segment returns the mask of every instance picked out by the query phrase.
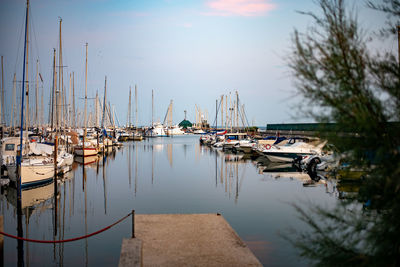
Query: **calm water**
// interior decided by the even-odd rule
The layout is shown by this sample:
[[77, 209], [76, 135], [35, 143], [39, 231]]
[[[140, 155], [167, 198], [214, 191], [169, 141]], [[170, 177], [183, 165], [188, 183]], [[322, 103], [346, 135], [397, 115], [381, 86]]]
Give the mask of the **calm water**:
[[[241, 158], [199, 145], [198, 136], [181, 136], [183, 137], [147, 139], [141, 142], [128, 142], [120, 149], [95, 163], [85, 166], [75, 164], [73, 171], [69, 173], [58, 187], [58, 195], [54, 197], [54, 184], [23, 191], [22, 199], [23, 213], [21, 218], [24, 237], [43, 240], [66, 239], [91, 233], [111, 224], [134, 209], [138, 213], [146, 214], [159, 213], [221, 213], [224, 217], [265, 266], [306, 266], [307, 262], [299, 258], [295, 249], [278, 234], [291, 229], [304, 230], [308, 229], [297, 217], [296, 213], [290, 203], [299, 203], [303, 206], [315, 203], [329, 207], [337, 201], [337, 194], [332, 184], [310, 187], [303, 187], [303, 183], [297, 174], [276, 176], [262, 171], [253, 160]], [[18, 253], [24, 254], [23, 263], [27, 266], [118, 266], [122, 239], [131, 236], [131, 222], [130, 218], [105, 232], [87, 239], [59, 245], [30, 243], [24, 242], [22, 247], [18, 248], [17, 241], [5, 237], [4, 248], [5, 266], [15, 266], [18, 262]], [[17, 235], [16, 191], [10, 188], [1, 193], [1, 212], [4, 216], [4, 228], [5, 232]]]

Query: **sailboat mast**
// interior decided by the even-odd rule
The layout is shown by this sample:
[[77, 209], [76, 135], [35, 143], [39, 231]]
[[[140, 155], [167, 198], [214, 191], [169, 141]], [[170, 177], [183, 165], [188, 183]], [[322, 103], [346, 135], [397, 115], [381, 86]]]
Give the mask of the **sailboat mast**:
[[11, 123], [10, 124], [13, 130], [14, 128], [15, 124], [15, 113], [16, 97], [16, 73], [14, 73], [13, 84], [12, 101], [11, 119]]
[[227, 130], [228, 124], [228, 98], [226, 94], [225, 96], [225, 130]]
[[239, 96], [237, 90], [236, 92], [236, 99], [237, 97], [236, 104], [236, 121], [237, 131], [239, 131], [239, 107], [240, 109], [239, 104]]
[[154, 93], [152, 89], [152, 127], [154, 123]]
[[[25, 61], [26, 68], [25, 72], [26, 80], [25, 78], [26, 86], [26, 93], [25, 91], [26, 99], [26, 126], [25, 124], [26, 130], [26, 138], [28, 137], [27, 134], [30, 124], [30, 120], [29, 103], [29, 88], [28, 75], [28, 71], [29, 49], [29, 27], [26, 32], [26, 63]], [[29, 16], [27, 16], [27, 20], [28, 20], [27, 26], [29, 26]]]
[[135, 85], [135, 129], [137, 129], [138, 118], [137, 111], [137, 85]]
[[43, 87], [42, 85], [41, 96], [41, 107], [40, 120], [40, 124], [38, 124], [43, 126], [44, 124], [44, 109], [43, 94]]
[[99, 126], [98, 109], [98, 91], [96, 91], [95, 104], [95, 127], [98, 127]]
[[4, 123], [5, 125], [4, 112], [4, 80], [3, 69], [4, 71], [3, 62], [3, 56], [1, 56], [1, 73], [2, 79], [1, 90], [0, 111], [0, 125]]
[[35, 93], [35, 120], [36, 128], [39, 128], [38, 121], [38, 65], [39, 61], [37, 59], [36, 64], [36, 76]]
[[55, 123], [56, 133], [59, 129], [58, 130], [59, 126], [59, 89], [57, 81], [57, 72], [56, 68], [57, 66], [56, 59], [56, 55], [54, 52], [55, 62], [55, 71], [54, 76], [55, 76], [54, 80], [55, 80], [54, 86], [55, 90], [55, 99], [52, 101], [55, 101], [54, 109], [55, 109]]
[[[85, 95], [84, 112], [84, 121], [85, 135], [86, 135], [87, 125], [87, 61], [88, 47], [88, 43], [86, 43], [86, 51], [85, 68]], [[84, 140], [85, 142], [85, 138], [86, 136], [84, 136]]]
[[128, 128], [132, 127], [131, 126], [131, 85], [129, 88], [129, 96], [128, 111]]
[[26, 59], [28, 47], [27, 42], [28, 36], [28, 29], [29, 23], [28, 25], [29, 15], [29, 0], [27, 0], [26, 11], [25, 32], [24, 53], [23, 72], [23, 76], [21, 98], [21, 117], [20, 138], [20, 152], [17, 156], [17, 164], [18, 174], [17, 191], [18, 205], [20, 205], [21, 195], [21, 171], [20, 173], [21, 165], [21, 161], [23, 142], [23, 134], [24, 122], [23, 117], [24, 113], [23, 111], [24, 107], [25, 83], [25, 73], [27, 66], [28, 61]]
[[53, 78], [52, 91], [51, 96], [52, 94], [51, 101], [51, 128], [53, 131], [54, 127], [54, 113], [55, 99], [56, 81], [56, 51], [57, 50], [53, 49]]
[[73, 117], [73, 126], [75, 130], [76, 128], [76, 115], [75, 98], [74, 81], [74, 71], [72, 74], [72, 90], [73, 96], [71, 97], [73, 97], [72, 101]]
[[102, 122], [101, 126], [104, 130], [105, 126], [104, 119], [105, 119], [106, 105], [106, 93], [107, 85], [106, 87], [107, 82], [107, 78], [105, 75], [105, 83], [104, 92], [103, 107]]
[[70, 72], [69, 79], [69, 94], [68, 101], [69, 99], [68, 104], [68, 126], [70, 129], [71, 125], [72, 119], [71, 121], [72, 115], [72, 107], [71, 103], [72, 97], [72, 75]]
[[64, 126], [64, 120], [65, 122], [64, 115], [65, 117], [64, 110], [64, 96], [63, 75], [63, 70], [62, 49], [62, 30], [61, 32], [62, 26], [62, 18], [59, 18], [59, 63], [59, 73], [58, 94], [58, 98], [57, 109], [60, 108], [61, 112], [58, 109], [58, 119], [57, 117], [58, 122]]
[[224, 107], [224, 100], [223, 102], [224, 98], [224, 95], [221, 95], [220, 105], [221, 107], [221, 127], [224, 128], [224, 124], [223, 121], [224, 121], [223, 117], [224, 113], [223, 115]]

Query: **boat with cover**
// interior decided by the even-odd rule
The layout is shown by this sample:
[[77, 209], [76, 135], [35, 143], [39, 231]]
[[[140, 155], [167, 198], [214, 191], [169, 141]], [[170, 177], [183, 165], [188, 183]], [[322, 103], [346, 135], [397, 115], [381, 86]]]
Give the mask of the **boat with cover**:
[[[23, 159], [21, 163], [21, 188], [24, 188], [33, 186], [37, 186], [48, 182], [52, 180], [54, 176], [54, 161], [49, 157], [34, 157], [30, 156], [30, 157]], [[16, 168], [17, 168], [16, 164], [7, 165], [8, 176], [12, 182], [17, 183], [17, 177]]]
[[321, 153], [323, 147], [326, 143], [326, 141], [321, 142], [319, 139], [312, 142], [298, 141], [298, 139], [291, 139], [284, 145], [270, 145], [265, 147], [261, 152], [272, 162], [293, 162], [293, 160], [304, 156], [317, 154]]
[[[29, 146], [26, 146], [26, 156], [22, 159], [21, 166], [21, 184], [22, 188], [41, 185], [50, 181], [53, 179], [54, 175], [54, 146], [40, 143], [29, 143]], [[73, 161], [73, 155], [67, 152], [62, 148], [57, 151], [57, 173], [64, 173], [70, 171]], [[11, 181], [17, 183], [16, 164], [12, 163], [6, 166], [8, 175]]]

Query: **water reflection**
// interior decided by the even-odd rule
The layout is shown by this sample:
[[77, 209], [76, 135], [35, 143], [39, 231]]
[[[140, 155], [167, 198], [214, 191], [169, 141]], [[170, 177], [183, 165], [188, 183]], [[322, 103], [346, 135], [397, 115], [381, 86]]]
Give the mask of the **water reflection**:
[[239, 195], [246, 172], [247, 166], [251, 159], [249, 155], [239, 154], [235, 154], [231, 152], [227, 151], [223, 152], [222, 150], [218, 149], [213, 149], [204, 145], [200, 149], [200, 155], [208, 154], [215, 159], [215, 187], [220, 186], [224, 188], [225, 195], [230, 199], [233, 198], [235, 203], [237, 203], [239, 199]]
[[[23, 211], [30, 210], [30, 213], [32, 213], [36, 210], [41, 210], [51, 208], [51, 204], [47, 201], [53, 197], [54, 193], [54, 183], [53, 181], [49, 183], [40, 187], [33, 188], [21, 190], [21, 207]], [[17, 189], [13, 187], [8, 187], [5, 193], [6, 198], [9, 203], [16, 207], [17, 207]]]
[[[303, 227], [286, 202], [297, 201], [297, 196], [304, 199], [308, 198], [323, 202], [334, 203], [337, 197], [337, 188], [328, 182], [324, 185], [316, 183], [314, 188], [304, 188], [305, 174], [299, 172], [287, 165], [271, 165], [259, 158], [248, 155], [229, 153], [199, 145], [197, 137], [150, 138], [141, 142], [125, 142], [123, 148], [111, 151], [92, 158], [77, 158], [72, 171], [59, 178], [57, 183], [51, 183], [39, 188], [23, 191], [20, 216], [17, 211], [16, 190], [11, 187], [4, 190], [1, 199], [1, 211], [6, 219], [5, 231], [10, 233], [42, 240], [60, 240], [84, 235], [98, 230], [114, 222], [133, 209], [140, 213], [222, 213], [235, 230], [252, 248], [263, 264], [288, 265], [302, 265], [301, 261], [296, 256], [286, 257], [297, 254], [286, 243], [282, 243], [276, 233], [290, 222], [294, 222], [298, 227]], [[50, 245], [26, 243], [16, 248], [14, 240], [5, 239], [6, 265], [24, 264], [33, 266], [66, 265], [93, 266], [118, 264], [122, 239], [130, 235], [130, 223], [126, 222], [95, 237], [71, 243]]]

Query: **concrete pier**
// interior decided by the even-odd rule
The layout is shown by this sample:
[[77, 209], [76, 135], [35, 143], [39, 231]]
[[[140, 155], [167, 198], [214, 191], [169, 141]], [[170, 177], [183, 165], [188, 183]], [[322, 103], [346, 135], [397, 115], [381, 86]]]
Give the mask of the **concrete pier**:
[[170, 214], [160, 215], [135, 215], [135, 234], [137, 241], [124, 240], [121, 250], [120, 266], [164, 266], [263, 266], [222, 216], [215, 214]]

